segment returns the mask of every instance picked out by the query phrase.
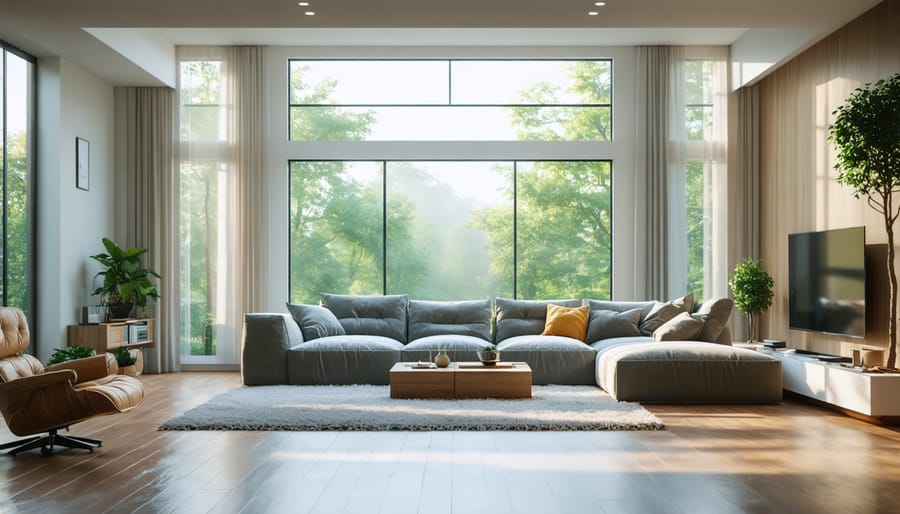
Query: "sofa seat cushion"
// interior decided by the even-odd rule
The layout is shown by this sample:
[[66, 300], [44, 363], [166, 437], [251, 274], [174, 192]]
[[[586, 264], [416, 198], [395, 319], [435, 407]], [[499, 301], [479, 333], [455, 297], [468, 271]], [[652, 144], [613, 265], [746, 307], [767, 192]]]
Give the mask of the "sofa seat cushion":
[[593, 348], [576, 339], [559, 336], [549, 336], [531, 335], [508, 338], [497, 346], [502, 361], [513, 362], [527, 362], [531, 368], [533, 384], [540, 385], [556, 384], [561, 385], [594, 385], [594, 369], [596, 353]]
[[489, 299], [470, 301], [444, 302], [410, 300], [408, 306], [409, 331], [408, 340], [412, 341], [426, 337], [440, 335], [463, 335], [477, 337], [487, 342], [491, 341], [491, 304]]
[[611, 347], [626, 343], [644, 343], [655, 342], [656, 340], [649, 336], [644, 336], [617, 337], [600, 340], [593, 343], [590, 346], [599, 352], [601, 352]]
[[401, 352], [401, 360], [406, 361], [429, 361], [434, 359], [438, 352], [442, 350], [447, 352], [452, 362], [467, 361], [477, 361], [476, 352], [488, 349], [492, 344], [482, 338], [468, 335], [447, 335], [437, 335], [419, 338], [407, 344]]
[[389, 384], [389, 369], [399, 361], [403, 344], [393, 339], [377, 336], [344, 335], [325, 337], [302, 343], [291, 348], [288, 352], [288, 383], [294, 385], [329, 385], [371, 384], [384, 385]]
[[606, 345], [598, 350], [596, 364], [596, 384], [620, 401], [689, 403], [744, 402], [776, 402], [781, 400], [782, 388], [781, 362], [759, 352], [712, 343], [691, 341], [642, 342], [638, 341]]
[[501, 351], [526, 350], [568, 352], [582, 352], [595, 353], [593, 349], [579, 340], [574, 338], [562, 336], [525, 335], [508, 338], [497, 345], [497, 349]]
[[359, 335], [343, 335], [341, 336], [329, 336], [307, 341], [290, 349], [294, 351], [375, 351], [401, 350], [404, 345], [397, 340], [381, 336]]
[[388, 337], [404, 343], [407, 341], [407, 295], [368, 296], [328, 294], [324, 293], [321, 296], [321, 304], [333, 313], [345, 330], [346, 334], [355, 335], [372, 335]]

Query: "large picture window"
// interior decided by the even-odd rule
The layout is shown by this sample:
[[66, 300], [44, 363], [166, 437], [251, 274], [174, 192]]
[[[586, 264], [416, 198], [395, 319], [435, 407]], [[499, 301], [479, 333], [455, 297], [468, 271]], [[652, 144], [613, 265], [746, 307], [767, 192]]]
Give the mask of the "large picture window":
[[290, 165], [290, 301], [316, 304], [320, 292], [344, 292], [358, 294], [408, 294], [413, 298], [436, 300], [476, 299], [496, 296], [534, 298], [584, 297], [610, 298], [611, 290], [611, 165], [610, 161], [438, 161], [432, 162], [386, 161], [365, 162], [293, 161]]
[[298, 141], [334, 141], [355, 140], [378, 141], [607, 141], [611, 139], [612, 73], [611, 60], [307, 60], [289, 60], [289, 138]]
[[0, 270], [2, 277], [0, 284], [0, 300], [4, 305], [22, 308], [30, 320], [32, 281], [32, 189], [34, 157], [33, 148], [34, 129], [33, 122], [35, 109], [34, 100], [34, 59], [14, 49], [4, 46], [0, 41], [0, 121], [0, 171], [3, 205], [0, 220], [0, 253]]

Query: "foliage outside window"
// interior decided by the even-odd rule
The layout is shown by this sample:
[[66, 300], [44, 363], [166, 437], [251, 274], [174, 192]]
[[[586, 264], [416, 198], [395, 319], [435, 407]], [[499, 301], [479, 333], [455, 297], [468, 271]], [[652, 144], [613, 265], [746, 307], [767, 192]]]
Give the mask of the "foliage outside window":
[[190, 356], [208, 356], [216, 354], [216, 280], [219, 246], [220, 192], [224, 169], [215, 149], [224, 143], [220, 106], [221, 90], [221, 62], [214, 60], [181, 61], [179, 78], [180, 112], [180, 139], [184, 142], [205, 142], [199, 148], [210, 147], [209, 154], [198, 152], [181, 161], [180, 178], [181, 261], [182, 335], [183, 353]]
[[686, 257], [687, 275], [686, 292], [693, 293], [696, 298], [701, 299], [710, 295], [709, 289], [713, 255], [713, 233], [716, 217], [712, 215], [713, 175], [716, 164], [710, 155], [709, 146], [717, 144], [715, 133], [723, 128], [716, 125], [718, 121], [714, 115], [716, 98], [715, 94], [716, 66], [720, 64], [713, 60], [689, 59], [684, 64], [684, 129], [687, 142], [687, 160], [684, 172], [684, 202], [686, 230]]
[[[407, 293], [416, 298], [439, 300], [519, 295], [527, 298], [582, 297], [611, 297], [611, 161], [300, 161], [290, 162], [290, 301], [315, 303], [321, 291], [362, 294]], [[609, 140], [611, 133], [611, 61], [457, 61], [290, 61], [290, 136], [296, 140], [355, 141], [401, 139], [477, 139], [485, 134], [496, 140], [549, 141]]]
[[437, 300], [475, 299], [496, 296], [532, 298], [584, 297], [609, 298], [611, 290], [611, 167], [609, 161], [467, 162], [326, 162], [292, 161], [290, 170], [290, 236], [291, 302], [317, 303], [320, 292], [346, 292], [354, 294], [406, 293], [415, 298]]
[[0, 268], [2, 279], [0, 283], [0, 300], [5, 305], [21, 308], [29, 319], [32, 284], [31, 264], [32, 260], [32, 173], [34, 158], [32, 144], [34, 133], [32, 122], [34, 113], [34, 60], [22, 53], [0, 45], [0, 169], [2, 180], [3, 209], [0, 230], [2, 237]]
[[518, 140], [541, 141], [611, 140], [612, 82], [612, 62], [608, 60], [393, 60], [290, 60], [289, 65], [289, 97], [290, 139], [301, 141], [422, 141], [509, 141]]

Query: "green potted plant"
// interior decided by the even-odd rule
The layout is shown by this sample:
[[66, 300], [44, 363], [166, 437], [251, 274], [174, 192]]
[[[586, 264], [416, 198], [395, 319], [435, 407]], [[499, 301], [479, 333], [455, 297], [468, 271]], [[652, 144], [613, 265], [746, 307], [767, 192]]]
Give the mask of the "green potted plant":
[[882, 215], [887, 238], [887, 268], [890, 287], [888, 355], [886, 365], [890, 367], [896, 366], [897, 320], [898, 285], [895, 267], [895, 248], [893, 226], [900, 213], [900, 203], [895, 203], [894, 194], [900, 187], [900, 72], [887, 79], [883, 79], [855, 90], [841, 107], [833, 112], [835, 119], [829, 127], [829, 140], [838, 150], [835, 167], [839, 172], [836, 182], [853, 187], [855, 198], [866, 196], [869, 206]]
[[479, 360], [485, 365], [491, 366], [495, 364], [500, 361], [500, 352], [495, 345], [491, 344], [484, 350], [477, 352], [477, 356]]
[[74, 345], [61, 348], [54, 349], [53, 353], [47, 363], [48, 366], [68, 361], [82, 358], [95, 356], [96, 352], [94, 348], [80, 345]]
[[774, 282], [772, 278], [761, 266], [759, 261], [751, 258], [747, 258], [735, 267], [729, 284], [731, 288], [734, 305], [739, 311], [748, 315], [749, 329], [749, 337], [748, 342], [755, 344], [758, 340], [758, 316], [767, 310], [771, 305], [773, 297], [773, 290]]
[[119, 373], [131, 376], [139, 376], [139, 370], [137, 369], [138, 355], [140, 350], [130, 350], [124, 346], [119, 346], [109, 351], [116, 359], [119, 369]]
[[161, 277], [156, 272], [143, 266], [140, 258], [149, 251], [144, 248], [130, 247], [123, 249], [111, 240], [103, 237], [102, 241], [107, 252], [89, 256], [104, 268], [95, 277], [102, 277], [102, 285], [96, 288], [92, 294], [101, 296], [108, 307], [108, 314], [110, 318], [126, 318], [130, 316], [135, 306], [143, 309], [151, 302], [159, 299], [158, 287], [149, 279]]

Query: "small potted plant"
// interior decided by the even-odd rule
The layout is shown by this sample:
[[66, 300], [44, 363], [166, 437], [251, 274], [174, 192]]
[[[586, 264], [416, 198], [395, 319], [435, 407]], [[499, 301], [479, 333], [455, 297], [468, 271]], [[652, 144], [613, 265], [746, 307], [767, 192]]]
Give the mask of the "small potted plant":
[[149, 279], [154, 278], [160, 279], [160, 275], [154, 271], [145, 267], [141, 263], [141, 257], [149, 251], [144, 248], [130, 247], [125, 250], [108, 238], [103, 238], [102, 242], [108, 252], [90, 256], [90, 258], [100, 263], [103, 268], [95, 277], [102, 277], [102, 285], [96, 288], [92, 294], [103, 297], [108, 308], [108, 317], [114, 319], [129, 318], [135, 306], [143, 309], [151, 302], [159, 299], [158, 287]]
[[477, 352], [477, 356], [479, 360], [485, 365], [490, 366], [494, 365], [500, 361], [500, 352], [495, 345], [491, 344], [484, 350]]
[[54, 349], [53, 353], [47, 363], [48, 366], [72, 360], [95, 356], [96, 352], [94, 348], [80, 345], [75, 345]]
[[731, 288], [734, 305], [739, 311], [748, 315], [749, 327], [749, 343], [756, 343], [758, 339], [758, 316], [767, 310], [772, 304], [774, 282], [771, 276], [760, 266], [760, 262], [751, 258], [747, 258], [735, 267], [729, 284]]
[[140, 370], [137, 365], [139, 360], [140, 350], [130, 350], [124, 346], [120, 346], [113, 349], [109, 352], [115, 357], [119, 368], [119, 373], [135, 377], [140, 376]]

